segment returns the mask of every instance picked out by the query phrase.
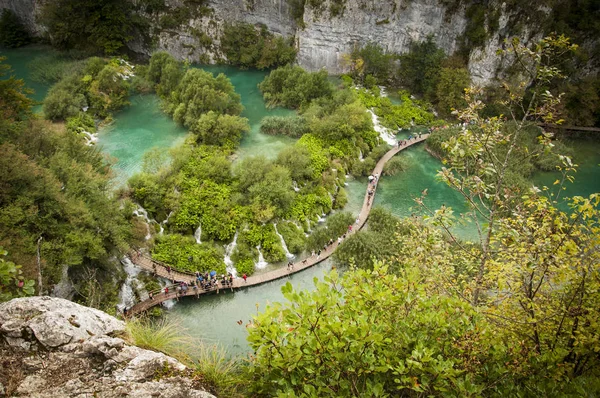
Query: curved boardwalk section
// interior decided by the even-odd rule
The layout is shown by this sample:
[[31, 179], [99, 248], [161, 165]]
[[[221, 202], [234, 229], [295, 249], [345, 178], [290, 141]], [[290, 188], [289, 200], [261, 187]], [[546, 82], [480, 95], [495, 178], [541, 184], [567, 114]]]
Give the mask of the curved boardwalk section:
[[[172, 299], [177, 299], [184, 296], [199, 296], [210, 292], [230, 289], [232, 290], [261, 284], [270, 281], [282, 278], [303, 270], [323, 261], [331, 256], [338, 247], [338, 242], [334, 240], [334, 243], [321, 252], [320, 256], [311, 256], [301, 261], [294, 263], [291, 270], [285, 267], [258, 275], [251, 276], [245, 281], [241, 278], [235, 278], [232, 286], [218, 287], [209, 290], [205, 290], [199, 287], [188, 286], [187, 291], [176, 292], [176, 285], [170, 286], [167, 294], [163, 290], [154, 292], [152, 299], [148, 298], [136, 304], [128, 311], [128, 315], [135, 315], [163, 302]], [[134, 264], [161, 277], [177, 282], [185, 282], [189, 283], [195, 281], [195, 275], [191, 273], [185, 273], [173, 270], [168, 273], [168, 265], [154, 260], [147, 256], [132, 252], [130, 258]], [[374, 184], [369, 184], [364, 198], [362, 207], [358, 217], [359, 219], [358, 225], [354, 225], [349, 234], [355, 233], [365, 225], [372, 207], [379, 177]], [[400, 146], [395, 147], [386, 153], [378, 162], [372, 173], [380, 177], [384, 166], [391, 158], [399, 152], [417, 143], [424, 141], [430, 135], [424, 134], [418, 138], [414, 138]], [[368, 189], [373, 191], [373, 197], [369, 200]]]

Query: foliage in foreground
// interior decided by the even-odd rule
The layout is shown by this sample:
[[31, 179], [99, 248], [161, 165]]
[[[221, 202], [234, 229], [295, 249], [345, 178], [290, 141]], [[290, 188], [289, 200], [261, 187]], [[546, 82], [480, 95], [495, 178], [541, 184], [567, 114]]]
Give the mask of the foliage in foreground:
[[0, 92], [5, 100], [0, 105], [0, 185], [0, 242], [10, 253], [7, 260], [22, 265], [23, 278], [32, 279], [42, 270], [42, 292], [60, 280], [63, 266], [68, 265], [70, 278], [76, 289], [75, 301], [111, 312], [118, 298], [114, 286], [121, 276], [113, 259], [116, 252], [125, 248], [132, 235], [128, 220], [132, 211], [127, 203], [121, 208], [113, 197], [108, 196], [111, 173], [106, 161], [96, 148], [86, 146], [76, 133], [30, 116], [31, 101], [23, 91], [23, 81], [11, 78], [0, 81]]
[[[33, 280], [25, 280], [20, 269], [22, 267], [4, 258], [0, 258], [0, 302], [7, 301], [15, 297], [26, 296], [34, 294]], [[0, 247], [0, 256], [6, 256], [7, 252]]]

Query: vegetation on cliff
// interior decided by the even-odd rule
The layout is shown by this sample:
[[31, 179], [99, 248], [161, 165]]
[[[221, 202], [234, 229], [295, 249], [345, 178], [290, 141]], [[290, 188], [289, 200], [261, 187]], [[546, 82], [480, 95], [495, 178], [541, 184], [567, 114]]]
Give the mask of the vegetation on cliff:
[[68, 265], [68, 273], [77, 291], [75, 300], [90, 306], [99, 307], [113, 313], [117, 297], [113, 284], [122, 277], [113, 257], [117, 250], [126, 248], [133, 235], [130, 223], [132, 209], [128, 203], [120, 204], [108, 194], [111, 175], [110, 167], [96, 148], [83, 145], [82, 139], [74, 131], [50, 124], [31, 115], [30, 108], [32, 102], [23, 91], [23, 82], [12, 78], [0, 80], [0, 90], [2, 94], [0, 132], [0, 192], [0, 243], [9, 253], [9, 260], [22, 265], [23, 277], [37, 280], [40, 271], [43, 285], [40, 293], [47, 292], [48, 287], [59, 282], [63, 266]]

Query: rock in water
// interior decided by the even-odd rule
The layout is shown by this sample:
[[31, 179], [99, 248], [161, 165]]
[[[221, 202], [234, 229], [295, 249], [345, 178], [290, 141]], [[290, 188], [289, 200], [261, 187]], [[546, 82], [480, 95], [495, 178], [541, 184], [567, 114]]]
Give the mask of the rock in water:
[[214, 396], [198, 387], [188, 376], [190, 372], [183, 364], [167, 355], [129, 345], [118, 336], [125, 332], [125, 323], [101, 311], [83, 306], [60, 298], [34, 297], [17, 299], [0, 304], [0, 357], [2, 361], [0, 368], [0, 379], [7, 395], [34, 397], [76, 397], [87, 396], [110, 397], [183, 397], [214, 398]]

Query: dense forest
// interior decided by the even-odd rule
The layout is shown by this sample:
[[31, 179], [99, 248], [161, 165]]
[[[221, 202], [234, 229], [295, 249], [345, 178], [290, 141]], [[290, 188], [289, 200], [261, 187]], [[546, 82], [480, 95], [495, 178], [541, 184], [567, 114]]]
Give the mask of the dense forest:
[[[211, 13], [204, 1], [184, 0], [185, 7], [167, 10], [164, 2], [84, 1], [75, 13], [72, 0], [62, 0], [47, 4], [41, 14], [52, 35], [52, 45], [64, 50], [37, 70], [37, 78], [53, 84], [37, 115], [23, 81], [13, 77], [3, 57], [0, 65], [0, 299], [47, 293], [67, 275], [76, 291], [72, 300], [113, 313], [125, 275], [119, 260], [134, 247], [181, 271], [226, 273], [223, 245], [237, 239], [231, 258], [238, 274], [252, 275], [260, 254], [271, 264], [287, 260], [279, 235], [294, 255], [318, 250], [344, 233], [356, 217], [343, 210], [347, 202], [346, 175], [367, 176], [390, 147], [379, 139], [369, 109], [391, 131], [418, 125], [429, 128], [428, 150], [443, 161], [437, 177], [462, 197], [468, 210], [459, 216], [451, 207], [429, 208], [426, 190], [414, 200], [420, 214], [402, 220], [381, 207], [372, 210], [367, 227], [345, 239], [334, 255], [335, 268], [310, 291], [298, 291], [288, 282], [282, 289], [286, 303], [272, 303], [247, 326], [251, 357], [233, 360], [203, 346], [202, 351], [177, 335], [177, 328], [157, 321], [131, 321], [131, 332], [141, 345], [176, 356], [193, 369], [193, 376], [221, 396], [341, 397], [367, 396], [595, 396], [600, 390], [600, 257], [599, 192], [586, 197], [563, 198], [564, 186], [577, 176], [571, 147], [539, 124], [598, 125], [598, 78], [575, 74], [579, 60], [587, 54], [572, 41], [596, 30], [596, 22], [583, 18], [575, 30], [573, 15], [594, 6], [585, 1], [578, 10], [557, 2], [554, 28], [574, 36], [549, 35], [532, 47], [510, 39], [501, 54], [515, 58], [514, 75], [498, 86], [472, 88], [463, 53], [447, 56], [431, 39], [413, 43], [408, 54], [390, 54], [373, 42], [345, 55], [348, 73], [333, 80], [325, 71], [309, 72], [294, 64], [294, 44], [255, 25], [229, 24], [221, 41], [227, 62], [243, 68], [270, 68], [258, 87], [266, 104], [296, 110], [293, 116], [264, 117], [259, 131], [298, 139], [272, 159], [250, 156], [236, 161], [235, 154], [250, 129], [239, 95], [226, 74], [213, 74], [164, 52], [154, 52], [147, 62], [129, 63], [124, 53], [132, 34], [148, 29], [146, 15], [171, 28], [184, 24], [187, 18]], [[162, 111], [189, 132], [184, 142], [170, 151], [148, 151], [141, 172], [130, 178], [125, 187], [113, 190], [111, 162], [86, 138], [125, 107], [133, 93], [158, 95]], [[5, 10], [0, 21], [1, 45], [19, 47], [31, 41], [17, 16]], [[534, 187], [530, 176], [538, 170], [558, 170], [561, 176], [552, 186]], [[452, 228], [466, 217], [476, 226], [477, 238], [466, 242]], [[483, 33], [469, 25], [463, 46], [476, 47]], [[160, 233], [133, 213], [141, 206], [165, 231]], [[473, 5], [469, 15], [493, 26], [492, 17]], [[399, 173], [406, 167], [400, 159], [389, 162], [386, 173]], [[382, 94], [382, 86], [398, 92], [398, 102]], [[344, 1], [333, 1], [331, 7], [343, 14]], [[213, 46], [212, 39], [197, 32], [207, 46]], [[147, 290], [158, 283], [147, 275]]]

